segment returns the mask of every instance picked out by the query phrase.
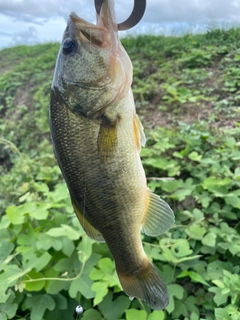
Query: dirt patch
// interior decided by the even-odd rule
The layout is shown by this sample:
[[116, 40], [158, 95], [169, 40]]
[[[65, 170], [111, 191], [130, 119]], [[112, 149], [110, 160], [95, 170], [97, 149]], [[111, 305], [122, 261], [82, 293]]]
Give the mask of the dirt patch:
[[32, 103], [32, 93], [31, 95], [30, 90], [31, 88], [29, 83], [27, 83], [25, 87], [17, 89], [17, 90], [13, 104], [17, 106], [24, 105], [31, 107]]

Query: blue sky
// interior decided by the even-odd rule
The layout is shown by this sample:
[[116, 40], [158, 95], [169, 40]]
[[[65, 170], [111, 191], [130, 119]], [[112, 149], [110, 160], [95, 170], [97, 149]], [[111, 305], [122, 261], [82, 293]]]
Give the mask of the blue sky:
[[[70, 12], [74, 11], [81, 17], [91, 22], [95, 22], [94, 0], [0, 0], [0, 48], [7, 47], [18, 44], [33, 44], [41, 42], [56, 41], [60, 41]], [[143, 20], [130, 32], [137, 34], [143, 32], [170, 34], [177, 34], [185, 28], [191, 30], [203, 30], [205, 25], [211, 26], [219, 24], [224, 26], [228, 26], [236, 24], [240, 25], [240, 0], [147, 0], [147, 7]], [[115, 0], [115, 4], [117, 16], [119, 22], [125, 20], [131, 12], [133, 5], [133, 0]]]

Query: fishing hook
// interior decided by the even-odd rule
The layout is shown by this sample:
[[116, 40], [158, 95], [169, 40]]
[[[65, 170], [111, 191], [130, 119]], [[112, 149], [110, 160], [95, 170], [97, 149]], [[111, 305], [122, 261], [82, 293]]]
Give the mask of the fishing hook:
[[[118, 24], [118, 30], [122, 31], [124, 30], [128, 30], [137, 25], [142, 18], [144, 14], [146, 7], [146, 0], [134, 0], [134, 5], [133, 10], [129, 17], [123, 22]], [[103, 0], [95, 0], [95, 8], [98, 14], [100, 14], [101, 7], [103, 2]]]

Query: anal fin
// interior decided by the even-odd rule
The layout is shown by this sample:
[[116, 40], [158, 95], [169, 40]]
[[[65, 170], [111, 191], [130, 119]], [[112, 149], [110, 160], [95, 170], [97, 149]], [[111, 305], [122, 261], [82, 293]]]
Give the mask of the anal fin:
[[105, 242], [105, 241], [101, 233], [95, 228], [92, 225], [83, 214], [78, 206], [72, 196], [71, 195], [71, 199], [74, 210], [84, 230], [90, 238], [91, 238], [96, 241], [101, 242]]
[[141, 231], [147, 235], [152, 236], [157, 236], [164, 233], [165, 232], [173, 226], [175, 220], [173, 211], [172, 210], [166, 202], [157, 195], [153, 193], [149, 188], [148, 191], [148, 203], [144, 219], [142, 223], [142, 229]]

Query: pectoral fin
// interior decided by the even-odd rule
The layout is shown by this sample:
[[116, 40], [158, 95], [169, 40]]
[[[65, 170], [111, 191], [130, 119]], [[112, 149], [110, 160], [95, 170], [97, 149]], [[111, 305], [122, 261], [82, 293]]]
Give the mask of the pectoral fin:
[[148, 202], [147, 209], [142, 225], [142, 232], [150, 236], [157, 236], [164, 233], [165, 232], [169, 229], [171, 228], [174, 223], [175, 219], [174, 218], [174, 214], [168, 204], [157, 195], [155, 194], [150, 190], [148, 190]]
[[143, 126], [140, 121], [136, 113], [133, 119], [134, 136], [137, 149], [138, 149], [140, 153], [141, 149], [141, 146], [145, 146], [146, 141], [146, 137], [144, 133], [144, 129]]
[[104, 158], [110, 157], [116, 150], [118, 141], [117, 134], [117, 130], [118, 118], [117, 118], [113, 120], [110, 119], [106, 116], [104, 116], [102, 122], [100, 126], [99, 134], [97, 143], [98, 145], [98, 151], [100, 156]]
[[105, 241], [102, 235], [98, 230], [94, 228], [84, 215], [82, 213], [78, 206], [72, 196], [71, 198], [72, 204], [76, 214], [84, 230], [90, 238], [94, 239], [96, 241], [101, 242], [105, 242]]

